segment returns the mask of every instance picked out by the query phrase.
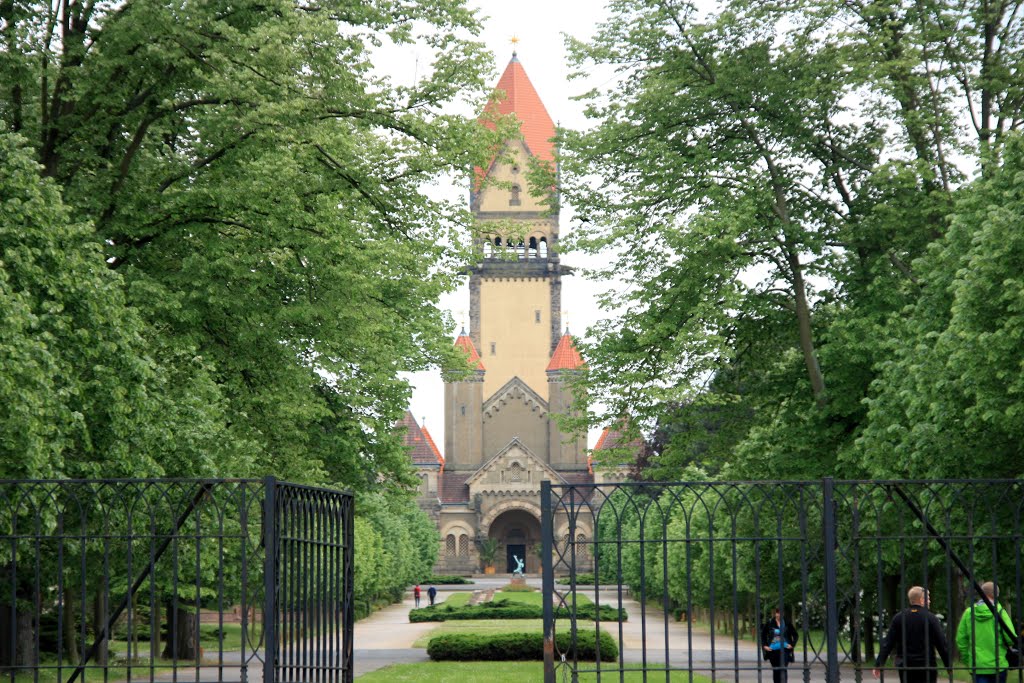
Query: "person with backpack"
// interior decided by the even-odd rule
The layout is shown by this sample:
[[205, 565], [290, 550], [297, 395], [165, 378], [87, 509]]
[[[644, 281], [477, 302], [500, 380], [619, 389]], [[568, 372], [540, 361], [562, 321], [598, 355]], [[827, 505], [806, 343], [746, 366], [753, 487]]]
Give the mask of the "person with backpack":
[[[963, 660], [970, 669], [974, 683], [1006, 683], [1009, 666], [1006, 656], [1007, 647], [1013, 644], [1006, 632], [1014, 633], [1013, 626], [1008, 614], [996, 601], [998, 591], [994, 582], [987, 582], [981, 585], [982, 592], [989, 601], [979, 600], [964, 612], [957, 629], [956, 640], [957, 646]], [[994, 605], [999, 620], [1005, 624], [1005, 629], [998, 621], [988, 603]]]

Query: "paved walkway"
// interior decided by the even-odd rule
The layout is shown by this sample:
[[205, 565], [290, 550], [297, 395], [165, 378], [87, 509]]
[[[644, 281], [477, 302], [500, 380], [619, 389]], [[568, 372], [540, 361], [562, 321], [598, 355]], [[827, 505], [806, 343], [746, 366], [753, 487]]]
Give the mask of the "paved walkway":
[[[703, 630], [662, 617], [659, 610], [647, 610], [645, 619], [641, 619], [641, 605], [624, 592], [602, 589], [599, 596], [601, 604], [624, 607], [630, 619], [621, 624], [603, 623], [602, 627], [622, 646], [622, 661], [631, 664], [645, 663], [653, 669], [669, 663], [672, 668], [689, 668], [720, 681], [739, 683], [766, 683], [772, 680], [771, 668], [762, 658], [756, 642], [749, 640], [736, 641], [727, 636], [715, 636]], [[425, 649], [412, 647], [414, 642], [438, 625], [432, 622], [413, 624], [408, 621], [408, 612], [415, 605], [409, 595], [401, 604], [390, 606], [355, 624], [354, 660], [356, 677], [394, 663], [412, 663], [429, 661]], [[446, 587], [437, 594], [439, 603], [455, 592], [468, 590], [490, 593], [508, 583], [508, 577], [474, 578], [474, 585]], [[790, 680], [823, 680], [823, 667], [812, 662], [805, 671], [799, 661], [790, 666]], [[539, 588], [541, 579], [529, 576], [527, 584]], [[593, 622], [579, 622], [579, 628], [593, 628]], [[587, 663], [580, 668], [594, 669], [593, 663]], [[580, 587], [593, 600], [593, 592]]]

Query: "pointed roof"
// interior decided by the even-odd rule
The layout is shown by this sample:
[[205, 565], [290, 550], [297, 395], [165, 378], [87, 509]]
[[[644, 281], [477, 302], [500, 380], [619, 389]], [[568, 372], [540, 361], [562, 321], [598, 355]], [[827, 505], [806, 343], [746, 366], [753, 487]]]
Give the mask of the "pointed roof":
[[438, 462], [443, 468], [445, 460], [434, 441], [426, 426], [420, 427], [424, 438], [430, 448], [434, 454]]
[[467, 362], [473, 369], [483, 371], [485, 368], [475, 347], [470, 337], [466, 333], [464, 328], [456, 340], [454, 345], [463, 349], [467, 355]]
[[[556, 135], [555, 126], [544, 105], [515, 53], [512, 57], [496, 86], [496, 90], [503, 91], [504, 95], [496, 106], [490, 105], [489, 110], [498, 112], [503, 115], [515, 114], [521, 123], [520, 130], [524, 141], [531, 154], [544, 161], [554, 162], [554, 143], [550, 140]], [[493, 129], [494, 125], [484, 123]]]
[[579, 368], [584, 364], [581, 356], [576, 348], [567, 329], [565, 333], [560, 339], [552, 355], [549, 363], [546, 369], [549, 372], [563, 370], [573, 370]]
[[403, 444], [409, 452], [413, 465], [425, 466], [442, 464], [443, 460], [432, 443], [425, 434], [416, 421], [411, 412], [407, 410], [404, 416], [396, 425], [397, 429], [406, 428], [403, 437]]

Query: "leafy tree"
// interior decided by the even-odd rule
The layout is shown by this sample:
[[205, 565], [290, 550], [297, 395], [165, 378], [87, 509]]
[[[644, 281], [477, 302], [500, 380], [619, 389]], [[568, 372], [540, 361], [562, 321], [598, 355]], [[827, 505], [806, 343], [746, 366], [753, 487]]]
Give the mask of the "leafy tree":
[[[904, 308], [929, 295], [917, 261], [945, 233], [957, 190], [973, 165], [995, 174], [1024, 102], [1018, 95], [1021, 42], [1014, 4], [905, 2], [857, 3], [815, 0], [778, 4], [725, 0], [705, 14], [686, 1], [611, 2], [611, 17], [591, 44], [572, 42], [570, 54], [582, 71], [615, 68], [613, 86], [585, 94], [594, 131], [563, 134], [563, 194], [586, 218], [574, 246], [612, 256], [603, 274], [628, 279], [627, 293], [610, 293], [603, 303], [614, 314], [594, 328], [597, 341], [585, 349], [591, 412], [600, 401], [608, 408], [588, 419], [605, 423], [627, 414], [636, 433], [659, 426], [662, 434], [687, 432], [700, 411], [728, 411], [730, 423], [720, 438], [696, 443], [729, 460], [722, 473], [734, 477], [806, 478], [832, 474], [839, 465], [848, 476], [867, 475], [871, 467], [858, 458], [857, 440], [868, 422], [868, 390], [892, 355]], [[694, 440], [676, 435], [652, 462], [661, 477], [693, 461]]]
[[1018, 136], [1005, 146], [1003, 164], [965, 190], [958, 201], [948, 233], [918, 262], [924, 295], [905, 312], [891, 343], [892, 360], [884, 365], [870, 400], [869, 422], [857, 450], [876, 476], [892, 476], [908, 470], [935, 477], [1018, 477], [1022, 474], [1024, 394], [1020, 371], [1024, 364], [1021, 340], [1024, 332], [1023, 285], [1019, 265], [1024, 257], [1024, 237], [1019, 230], [1024, 213], [1024, 145]]
[[[472, 38], [478, 27], [475, 17], [456, 0], [359, 3], [337, 0], [312, 6], [285, 2], [100, 4], [51, 4], [18, 0], [1, 3], [0, 121], [32, 141], [42, 175], [55, 181], [75, 219], [92, 221], [105, 262], [123, 279], [127, 305], [138, 309], [146, 325], [139, 333], [176, 373], [188, 374], [194, 364], [213, 378], [227, 414], [221, 426], [256, 457], [256, 469], [293, 480], [333, 482], [357, 488], [408, 484], [408, 466], [390, 429], [406, 406], [409, 389], [398, 373], [453, 359], [436, 301], [462, 262], [457, 236], [469, 221], [462, 207], [426, 198], [422, 186], [473, 167], [492, 133], [467, 118], [441, 112], [453, 103], [481, 104], [486, 55]], [[400, 86], [373, 70], [375, 44], [424, 43], [431, 60], [416, 83]]]

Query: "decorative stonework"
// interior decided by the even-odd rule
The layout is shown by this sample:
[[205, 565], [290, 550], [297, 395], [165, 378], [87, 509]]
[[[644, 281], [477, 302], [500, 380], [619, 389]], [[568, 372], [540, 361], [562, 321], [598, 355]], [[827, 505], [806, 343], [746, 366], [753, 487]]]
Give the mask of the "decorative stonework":
[[522, 510], [532, 515], [539, 521], [541, 518], [540, 506], [529, 501], [520, 499], [518, 500], [511, 500], [500, 503], [491, 508], [481, 519], [479, 526], [481, 534], [485, 536], [488, 534], [491, 524], [503, 513], [513, 510]]
[[501, 411], [502, 407], [512, 401], [522, 401], [540, 418], [546, 417], [548, 410], [548, 404], [535, 392], [520, 379], [516, 377], [508, 382], [483, 404], [483, 414], [485, 419], [491, 418]]

